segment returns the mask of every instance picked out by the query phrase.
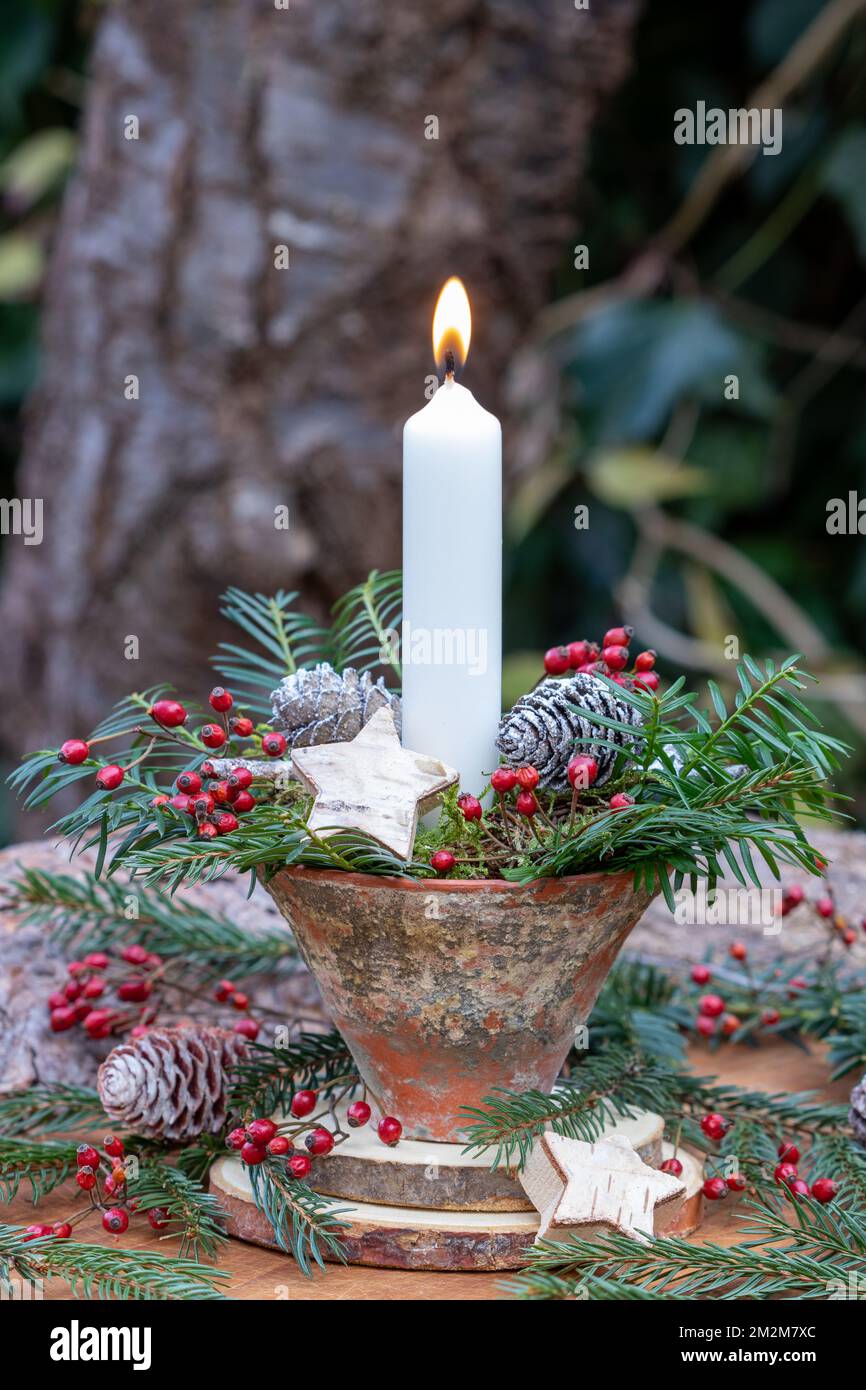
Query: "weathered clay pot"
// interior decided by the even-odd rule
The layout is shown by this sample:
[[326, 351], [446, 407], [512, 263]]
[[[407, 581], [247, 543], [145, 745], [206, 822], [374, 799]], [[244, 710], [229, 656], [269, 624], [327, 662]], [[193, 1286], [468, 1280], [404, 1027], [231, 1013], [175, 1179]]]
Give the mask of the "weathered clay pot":
[[348, 1044], [362, 1076], [385, 1111], [401, 1119], [407, 1137], [451, 1141], [463, 1137], [461, 1107], [478, 1105], [494, 1088], [550, 1090], [573, 1042], [576, 1025], [585, 1022], [620, 948], [649, 903], [649, 896], [634, 893], [631, 874], [592, 874], [519, 886], [489, 881], [419, 881], [297, 868], [281, 870], [265, 885], [294, 931], [301, 953], [316, 978], [328, 1011]]

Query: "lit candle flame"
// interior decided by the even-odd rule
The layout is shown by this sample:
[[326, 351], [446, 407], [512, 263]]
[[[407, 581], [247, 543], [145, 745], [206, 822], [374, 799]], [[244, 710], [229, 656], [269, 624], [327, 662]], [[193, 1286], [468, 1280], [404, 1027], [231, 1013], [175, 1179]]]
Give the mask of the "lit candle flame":
[[462, 367], [468, 354], [471, 336], [471, 311], [467, 292], [461, 280], [452, 276], [444, 285], [440, 293], [434, 314], [432, 330], [434, 357], [439, 370], [453, 371]]

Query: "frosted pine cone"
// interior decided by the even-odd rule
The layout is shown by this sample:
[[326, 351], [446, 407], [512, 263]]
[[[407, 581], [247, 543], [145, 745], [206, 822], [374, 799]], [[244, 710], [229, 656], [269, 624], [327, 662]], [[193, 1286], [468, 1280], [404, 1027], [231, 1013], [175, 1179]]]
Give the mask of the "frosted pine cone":
[[380, 708], [391, 707], [399, 734], [401, 721], [400, 698], [385, 687], [381, 677], [375, 683], [368, 672], [359, 672], [349, 666], [340, 674], [326, 662], [313, 668], [301, 670], [283, 680], [271, 695], [274, 727], [285, 735], [291, 748], [352, 740]]
[[227, 1093], [231, 1073], [245, 1053], [243, 1039], [234, 1033], [211, 1027], [171, 1029], [154, 1028], [144, 1036], [117, 1046], [100, 1066], [97, 1080], [99, 1095], [109, 1119], [147, 1138], [183, 1141], [220, 1130], [225, 1123]]
[[859, 1084], [853, 1088], [850, 1098], [849, 1122], [851, 1126], [856, 1140], [862, 1147], [866, 1149], [866, 1075], [864, 1075]]
[[[633, 706], [617, 698], [604, 682], [589, 674], [576, 674], [567, 680], [549, 679], [518, 700], [500, 723], [497, 745], [508, 764], [513, 766], [532, 765], [539, 771], [541, 786], [563, 791], [568, 787], [567, 764], [577, 752], [590, 754], [596, 761], [599, 769], [596, 785], [602, 784], [610, 777], [617, 755], [616, 751], [591, 740], [605, 739], [623, 749], [635, 740], [630, 736], [593, 722], [586, 714], [597, 713], [639, 729], [642, 720]], [[577, 743], [577, 739], [591, 741]]]

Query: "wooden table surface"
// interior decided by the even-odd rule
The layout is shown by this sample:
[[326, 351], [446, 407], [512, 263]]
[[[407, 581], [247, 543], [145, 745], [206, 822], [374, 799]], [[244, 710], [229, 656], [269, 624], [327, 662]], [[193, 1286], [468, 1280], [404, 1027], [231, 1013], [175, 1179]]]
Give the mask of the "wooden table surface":
[[[308, 1279], [301, 1275], [290, 1258], [232, 1240], [220, 1263], [232, 1275], [226, 1290], [232, 1298], [247, 1300], [363, 1300], [460, 1301], [497, 1299], [500, 1281], [508, 1275], [475, 1273], [422, 1273], [332, 1266]], [[703, 1046], [691, 1049], [691, 1068], [700, 1075], [718, 1075], [722, 1081], [769, 1091], [815, 1090], [822, 1098], [846, 1101], [853, 1081], [848, 1078], [829, 1086], [820, 1047], [807, 1054], [785, 1043], [766, 1043], [757, 1048], [727, 1047], [712, 1055]], [[0, 1207], [0, 1220], [16, 1223], [58, 1220], [69, 1213], [76, 1189], [67, 1184], [34, 1209], [26, 1196], [19, 1195], [13, 1204]], [[739, 1204], [732, 1199], [711, 1208], [701, 1229], [692, 1239], [730, 1245], [738, 1240]], [[63, 1284], [52, 1280], [45, 1290], [45, 1299], [63, 1299], [71, 1296]], [[115, 1239], [87, 1224], [87, 1239], [109, 1245]], [[135, 1240], [136, 1245], [160, 1244], [155, 1233], [142, 1234], [139, 1227]], [[169, 1241], [161, 1247], [171, 1249]]]

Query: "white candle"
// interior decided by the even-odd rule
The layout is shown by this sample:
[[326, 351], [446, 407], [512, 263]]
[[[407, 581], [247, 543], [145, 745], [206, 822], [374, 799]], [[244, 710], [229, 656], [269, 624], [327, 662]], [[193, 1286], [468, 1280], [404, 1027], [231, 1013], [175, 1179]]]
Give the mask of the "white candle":
[[478, 404], [471, 392], [455, 381], [453, 371], [466, 358], [471, 328], [468, 300], [461, 282], [453, 279], [443, 289], [434, 319], [434, 354], [441, 365], [453, 368], [425, 407], [406, 422], [403, 439], [403, 544], [404, 612], [401, 652], [403, 667], [402, 741], [405, 747], [433, 755], [459, 771], [461, 790], [478, 795], [498, 761], [495, 740], [501, 709], [501, 565], [502, 561], [501, 430], [499, 420]]

